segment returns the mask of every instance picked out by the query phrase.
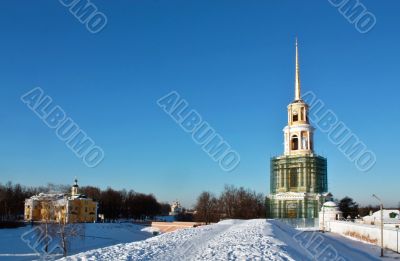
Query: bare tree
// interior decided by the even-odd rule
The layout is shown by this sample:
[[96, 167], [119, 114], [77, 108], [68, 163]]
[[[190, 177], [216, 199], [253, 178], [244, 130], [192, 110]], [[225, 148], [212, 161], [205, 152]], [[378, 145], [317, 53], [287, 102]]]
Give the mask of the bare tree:
[[256, 192], [249, 189], [244, 189], [243, 187], [237, 188], [231, 185], [232, 186], [225, 186], [224, 190], [221, 194], [219, 198], [219, 205], [222, 212], [222, 216], [225, 218], [234, 218], [243, 219], [260, 218], [265, 217], [265, 207], [264, 196], [260, 193], [257, 194]]
[[56, 245], [60, 247], [62, 251], [64, 256], [67, 256], [69, 245], [69, 240], [75, 237], [80, 236], [84, 234], [84, 224], [78, 223], [67, 223], [67, 216], [65, 205], [64, 203], [53, 199], [50, 199], [42, 202], [42, 222], [41, 227], [42, 227], [44, 250], [46, 253], [53, 252], [53, 246], [50, 250], [50, 245]]
[[220, 208], [223, 212], [223, 216], [227, 218], [233, 218], [235, 213], [235, 207], [237, 199], [237, 190], [234, 186], [230, 185], [231, 186], [225, 185], [224, 191], [221, 194], [220, 199], [219, 197]]
[[41, 202], [41, 209], [42, 221], [41, 226], [43, 233], [44, 238], [43, 240], [44, 246], [44, 250], [47, 254], [49, 250], [50, 239], [51, 229], [51, 223], [53, 222], [54, 218], [54, 205], [53, 201], [49, 200], [47, 200]]
[[61, 248], [62, 248], [64, 257], [67, 256], [68, 251], [69, 247], [69, 243], [71, 239], [76, 237], [83, 236], [85, 227], [84, 223], [68, 223], [66, 216], [64, 211], [66, 211], [63, 205], [55, 204], [56, 222], [54, 228], [52, 232], [53, 237], [58, 238]]
[[219, 221], [218, 205], [218, 201], [215, 197], [214, 195], [209, 192], [202, 192], [198, 198], [197, 201], [195, 208], [196, 210], [195, 220], [204, 222], [207, 224]]

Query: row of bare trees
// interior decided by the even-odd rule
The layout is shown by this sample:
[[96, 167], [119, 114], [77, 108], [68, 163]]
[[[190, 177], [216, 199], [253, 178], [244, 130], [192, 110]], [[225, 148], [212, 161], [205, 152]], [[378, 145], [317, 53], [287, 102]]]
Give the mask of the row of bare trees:
[[157, 215], [168, 215], [170, 208], [169, 204], [158, 202], [154, 195], [139, 193], [132, 190], [127, 191], [125, 190], [115, 190], [111, 188], [107, 188], [106, 190], [102, 190], [96, 187], [87, 186], [80, 189], [81, 192], [99, 203], [99, 207], [98, 212], [104, 214], [106, 219], [112, 220], [120, 218], [133, 219], [143, 219], [147, 217], [151, 218]]
[[25, 187], [18, 184], [13, 184], [9, 182], [5, 184], [0, 184], [0, 221], [4, 222], [7, 221], [13, 221], [18, 220], [23, 218], [24, 206], [24, 200], [29, 197], [41, 191], [45, 191], [47, 188], [41, 188]]
[[0, 184], [0, 222], [15, 221], [23, 219], [24, 209], [24, 203], [25, 199], [37, 194], [42, 193], [49, 193], [53, 192], [66, 193], [69, 191], [70, 187], [66, 185], [57, 185], [49, 183], [46, 186], [32, 187], [23, 186], [19, 184], [14, 184], [10, 182], [5, 183], [7, 184]]
[[238, 188], [228, 184], [218, 198], [210, 192], [202, 192], [199, 196], [195, 207], [196, 213], [195, 217], [196, 221], [204, 222], [206, 223], [217, 222], [221, 219], [226, 219], [230, 218], [239, 219], [245, 219], [264, 218], [266, 213], [265, 210], [265, 200], [264, 195], [242, 187]]
[[[170, 210], [170, 205], [165, 203], [158, 202], [154, 195], [139, 193], [134, 191], [116, 190], [109, 188], [102, 190], [100, 188], [88, 186], [80, 188], [80, 193], [84, 194], [98, 202], [98, 213], [104, 214], [105, 219], [109, 220], [113, 220], [121, 218], [134, 219], [143, 219], [146, 217], [152, 217], [158, 215], [167, 215]], [[70, 186], [66, 185], [57, 185], [51, 184], [41, 187], [28, 187], [9, 182], [4, 185], [0, 184], [0, 221], [15, 221], [23, 219], [24, 209], [24, 203], [25, 199], [40, 193], [70, 193]]]

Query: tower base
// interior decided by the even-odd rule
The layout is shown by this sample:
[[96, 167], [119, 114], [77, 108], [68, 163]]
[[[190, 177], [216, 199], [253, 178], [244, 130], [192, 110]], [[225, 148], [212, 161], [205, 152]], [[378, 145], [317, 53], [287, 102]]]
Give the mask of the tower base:
[[332, 195], [327, 192], [327, 161], [323, 157], [312, 154], [310, 155], [288, 155], [271, 158], [270, 190], [271, 192], [266, 201], [267, 213], [267, 218], [317, 218], [319, 210], [324, 202], [331, 199]]
[[267, 209], [267, 218], [317, 218], [319, 211], [324, 203], [332, 198], [332, 195], [329, 193], [318, 194], [314, 193], [304, 193], [290, 192], [288, 193], [281, 193], [268, 196], [266, 201]]

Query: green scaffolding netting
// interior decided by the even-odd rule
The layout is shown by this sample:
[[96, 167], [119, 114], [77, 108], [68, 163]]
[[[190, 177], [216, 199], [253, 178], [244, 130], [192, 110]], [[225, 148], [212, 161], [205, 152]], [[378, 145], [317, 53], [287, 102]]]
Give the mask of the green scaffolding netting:
[[327, 176], [327, 160], [321, 156], [309, 155], [301, 155], [299, 156], [283, 156], [271, 158], [270, 183], [271, 198], [267, 198], [267, 213], [270, 218], [308, 218], [317, 217], [319, 207], [323, 199], [320, 200], [314, 199], [293, 200], [289, 199], [280, 200], [274, 199], [274, 195], [293, 192], [308, 193], [322, 194], [328, 191]]

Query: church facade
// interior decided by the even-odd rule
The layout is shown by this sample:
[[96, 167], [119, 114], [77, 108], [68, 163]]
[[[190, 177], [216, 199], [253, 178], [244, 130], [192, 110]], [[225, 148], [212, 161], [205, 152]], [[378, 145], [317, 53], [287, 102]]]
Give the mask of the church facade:
[[97, 215], [98, 203], [85, 195], [79, 193], [79, 188], [77, 179], [76, 178], [71, 190], [71, 194], [69, 195], [65, 194], [41, 193], [25, 200], [24, 215], [24, 220], [31, 222], [57, 222], [61, 221], [65, 223], [74, 223], [95, 222], [97, 219]]
[[268, 218], [316, 218], [323, 203], [331, 199], [332, 195], [328, 193], [327, 170], [327, 162], [326, 158], [319, 156], [314, 153], [314, 129], [310, 124], [308, 115], [309, 109], [309, 105], [302, 100], [301, 95], [299, 60], [298, 45], [296, 39], [295, 80], [295, 92], [294, 99], [287, 107], [288, 125], [283, 129], [284, 135], [284, 154], [280, 156], [271, 158], [270, 165], [270, 193], [266, 201]]

